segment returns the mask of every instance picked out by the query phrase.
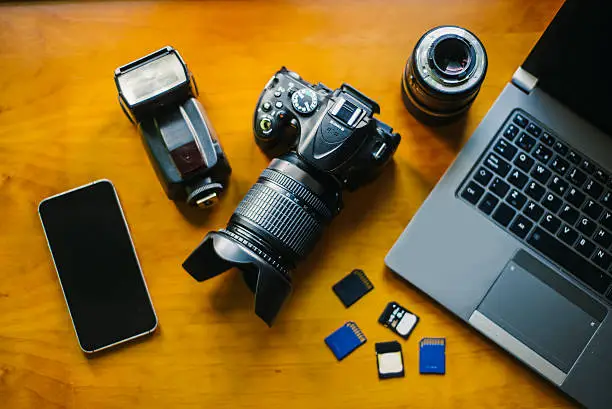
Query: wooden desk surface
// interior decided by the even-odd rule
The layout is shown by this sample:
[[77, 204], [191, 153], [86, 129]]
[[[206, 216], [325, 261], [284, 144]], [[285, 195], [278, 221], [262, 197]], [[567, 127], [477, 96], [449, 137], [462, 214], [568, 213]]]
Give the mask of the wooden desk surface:
[[[0, 408], [276, 408], [285, 405], [296, 408], [550, 408], [573, 407], [561, 394], [410, 286], [396, 279], [384, 266], [383, 257], [477, 125], [560, 6], [561, 0], [522, 1], [518, 0], [306, 1], [265, 2], [249, 1], [24, 3], [0, 5], [0, 324]], [[205, 283], [197, 283], [179, 266], [208, 230], [221, 228], [268, 161], [253, 142], [251, 123], [254, 106], [265, 82], [283, 64], [310, 80], [336, 87], [346, 80], [380, 103], [383, 119], [403, 135], [394, 165], [376, 183], [345, 197], [345, 211], [333, 222], [313, 254], [295, 273], [295, 291], [271, 330], [252, 314], [252, 297], [235, 271]], [[91, 360], [79, 350], [37, 215], [37, 203], [45, 197], [100, 178], [112, 179], [118, 190], [161, 324], [154, 337]], [[118, 107], [112, 73], [119, 66], [169, 43], [179, 50], [196, 76], [204, 104], [234, 168], [231, 187], [217, 208], [187, 220], [164, 195], [136, 132]], [[464, 123], [434, 131], [416, 122], [403, 107], [398, 90], [403, 66], [417, 39], [428, 29], [440, 24], [457, 24], [473, 30], [486, 45], [490, 67], [482, 90]], [[378, 315], [389, 300], [399, 301], [422, 317], [412, 337], [403, 343], [406, 378], [378, 381], [373, 343], [398, 338], [377, 323]], [[322, 342], [325, 336], [349, 319], [358, 322], [370, 341], [339, 364]], [[448, 340], [446, 377], [419, 376], [417, 341], [424, 336], [444, 336]], [[351, 308], [345, 310], [329, 288], [352, 268], [364, 268], [376, 289]]]

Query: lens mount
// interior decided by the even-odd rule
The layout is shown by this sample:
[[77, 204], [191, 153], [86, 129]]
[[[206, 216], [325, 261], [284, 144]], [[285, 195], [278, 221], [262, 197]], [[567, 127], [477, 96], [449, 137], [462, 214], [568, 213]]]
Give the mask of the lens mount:
[[413, 53], [414, 72], [419, 82], [432, 93], [449, 94], [457, 94], [468, 93], [479, 86], [486, 74], [487, 64], [486, 52], [482, 44], [475, 35], [465, 29], [454, 26], [441, 26], [433, 29], [426, 33], [419, 41]]
[[475, 49], [463, 38], [454, 34], [446, 34], [435, 40], [430, 49], [428, 59], [429, 65], [438, 75], [447, 79], [461, 80], [470, 74], [474, 68], [475, 64]]

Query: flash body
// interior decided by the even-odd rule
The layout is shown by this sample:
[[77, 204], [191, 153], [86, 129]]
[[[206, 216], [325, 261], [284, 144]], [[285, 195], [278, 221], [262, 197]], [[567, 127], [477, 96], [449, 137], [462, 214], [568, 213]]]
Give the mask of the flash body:
[[187, 202], [191, 206], [206, 208], [215, 205], [226, 187], [231, 171], [229, 163], [203, 107], [197, 99], [198, 91], [195, 79], [179, 54], [174, 48], [168, 46], [120, 67], [115, 70], [114, 77], [121, 107], [131, 122], [137, 126], [151, 162], [168, 198], [172, 200]]

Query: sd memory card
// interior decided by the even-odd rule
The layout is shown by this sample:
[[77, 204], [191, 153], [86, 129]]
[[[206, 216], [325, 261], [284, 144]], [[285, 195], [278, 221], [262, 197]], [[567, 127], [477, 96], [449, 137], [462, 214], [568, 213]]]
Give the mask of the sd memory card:
[[367, 339], [354, 322], [350, 321], [347, 322], [341, 327], [325, 338], [325, 342], [338, 360], [341, 360], [351, 353], [357, 348], [365, 343]]
[[377, 362], [379, 377], [381, 379], [404, 377], [404, 368], [402, 350], [401, 345], [396, 341], [389, 342], [382, 342], [374, 344], [377, 356]]
[[445, 362], [446, 338], [423, 338], [419, 344], [419, 369], [421, 374], [445, 374]]
[[374, 288], [372, 284], [363, 271], [358, 269], [355, 269], [332, 287], [333, 291], [347, 308], [353, 304]]
[[420, 318], [395, 302], [390, 302], [385, 308], [378, 321], [384, 326], [389, 328], [394, 332], [402, 337], [402, 338], [407, 339], [419, 320]]

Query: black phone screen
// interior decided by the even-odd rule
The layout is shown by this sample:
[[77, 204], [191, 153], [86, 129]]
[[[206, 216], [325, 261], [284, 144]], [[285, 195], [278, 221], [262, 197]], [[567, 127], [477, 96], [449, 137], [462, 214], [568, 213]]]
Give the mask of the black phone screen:
[[44, 200], [39, 207], [39, 213], [72, 320], [82, 349], [88, 353], [152, 331], [156, 328], [157, 320], [123, 214], [113, 185], [108, 181], [99, 181]]

